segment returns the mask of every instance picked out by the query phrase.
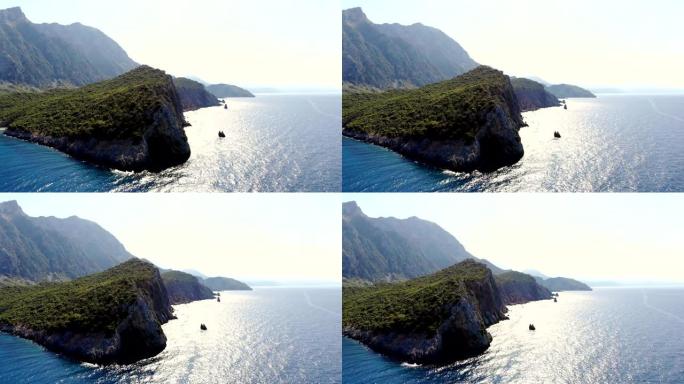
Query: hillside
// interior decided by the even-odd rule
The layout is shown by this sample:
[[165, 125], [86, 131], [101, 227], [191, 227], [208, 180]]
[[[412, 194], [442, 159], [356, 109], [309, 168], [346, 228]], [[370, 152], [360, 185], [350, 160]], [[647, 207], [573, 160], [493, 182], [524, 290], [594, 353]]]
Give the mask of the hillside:
[[184, 162], [190, 157], [190, 148], [183, 128], [186, 123], [183, 116], [181, 103], [171, 78], [162, 71], [144, 65], [116, 78], [74, 89], [53, 90], [41, 93], [14, 93], [0, 96], [0, 126], [7, 126], [6, 135], [53, 147], [74, 157], [106, 167], [129, 171], [159, 171]]
[[557, 106], [561, 106], [559, 100], [552, 94], [547, 91], [543, 85], [535, 81], [523, 78], [512, 78], [511, 82], [520, 106], [521, 111], [533, 111], [542, 108]]
[[448, 79], [466, 72], [478, 66], [459, 44], [439, 30], [419, 24], [404, 26], [396, 24], [375, 25], [366, 17], [361, 8], [343, 10], [343, 82], [359, 85], [364, 85], [383, 89], [394, 88], [411, 88]]
[[107, 269], [133, 257], [115, 237], [95, 223], [75, 217], [60, 219], [52, 217], [30, 217], [23, 212], [16, 201], [0, 202], [0, 278], [23, 280], [33, 282], [72, 279]]
[[113, 78], [137, 66], [119, 45], [99, 30], [76, 23], [66, 26], [55, 24], [34, 24], [30, 22], [19, 7], [0, 10], [0, 82], [5, 82], [43, 88], [59, 86], [78, 86]]
[[359, 340], [374, 350], [400, 360], [414, 363], [446, 363], [481, 353], [488, 348], [491, 338], [485, 327], [504, 319], [505, 306], [501, 299], [491, 271], [483, 264], [468, 260], [431, 275], [402, 282], [376, 285], [369, 287], [344, 287], [343, 292], [343, 332], [346, 336]]
[[546, 88], [548, 92], [549, 92], [558, 98], [564, 99], [565, 98], [595, 98], [596, 96], [590, 91], [580, 87], [572, 85], [566, 84], [558, 84], [554, 85], [551, 85]]
[[183, 111], [190, 111], [206, 107], [215, 106], [220, 105], [219, 101], [213, 94], [209, 93], [201, 83], [185, 78], [174, 78], [173, 81], [180, 99], [182, 105]]
[[168, 297], [171, 304], [183, 304], [198, 300], [211, 299], [214, 297], [212, 290], [201, 283], [198, 278], [190, 274], [183, 272], [170, 270], [172, 271], [166, 271], [161, 274], [162, 279], [168, 293]]
[[224, 84], [214, 84], [206, 86], [207, 91], [211, 93], [215, 96], [219, 98], [231, 98], [252, 97], [256, 97], [251, 92], [247, 90], [234, 85]]
[[157, 270], [152, 264], [137, 259], [133, 259], [106, 271], [63, 283], [46, 283], [34, 286], [0, 288], [0, 330], [34, 341], [52, 351], [64, 354], [77, 360], [100, 364], [119, 363], [130, 363], [158, 354], [166, 347], [166, 339], [161, 326], [173, 317], [164, 286]]
[[379, 93], [347, 93], [343, 95], [343, 135], [389, 148], [407, 157], [440, 168], [467, 172], [477, 170], [485, 172], [516, 163], [523, 155], [523, 149], [518, 130], [524, 125], [516, 96], [509, 78], [501, 72], [484, 65], [456, 78], [412, 90], [398, 90]]
[[545, 287], [549, 290], [554, 292], [567, 291], [591, 291], [592, 289], [586, 284], [576, 280], [568, 278], [560, 277], [555, 277], [553, 278], [543, 279], [539, 278], [538, 280], [541, 285]]
[[544, 287], [540, 285], [534, 277], [520, 272], [512, 271], [507, 271], [495, 276], [495, 280], [499, 289], [503, 301], [506, 305], [521, 304], [531, 301], [549, 299], [553, 296], [550, 291]]
[[235, 290], [253, 290], [250, 286], [240, 281], [231, 278], [221, 277], [211, 277], [203, 280], [202, 283], [209, 288], [214, 291]]

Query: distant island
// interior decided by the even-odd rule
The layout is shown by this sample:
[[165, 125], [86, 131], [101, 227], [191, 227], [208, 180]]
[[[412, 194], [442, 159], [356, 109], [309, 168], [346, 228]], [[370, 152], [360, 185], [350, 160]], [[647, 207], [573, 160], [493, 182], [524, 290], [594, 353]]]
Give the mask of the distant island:
[[378, 93], [347, 93], [343, 95], [343, 135], [390, 148], [408, 157], [437, 167], [458, 171], [493, 171], [503, 166], [514, 164], [523, 156], [524, 151], [518, 131], [524, 125], [519, 105], [509, 78], [501, 72], [485, 66], [481, 66], [469, 72], [453, 79], [429, 85], [413, 90], [397, 90]]
[[214, 84], [206, 86], [207, 91], [219, 98], [233, 98], [252, 97], [256, 97], [251, 92], [247, 90], [234, 85], [224, 84]]
[[211, 277], [203, 279], [202, 283], [206, 286], [215, 291], [232, 290], [253, 290], [250, 286], [242, 282], [235, 279], [224, 277]]
[[556, 85], [550, 85], [546, 87], [547, 90], [558, 98], [596, 98], [596, 96], [590, 91], [582, 88], [578, 86], [566, 84], [558, 84]]
[[565, 278], [548, 278], [500, 268], [486, 260], [477, 258], [470, 254], [458, 240], [437, 224], [415, 217], [400, 219], [390, 217], [372, 218], [365, 215], [354, 201], [343, 203], [343, 259], [343, 335], [360, 341], [376, 351], [403, 362], [441, 365], [482, 353], [490, 346], [491, 337], [485, 328], [506, 318], [507, 305], [523, 304], [532, 301], [553, 299], [553, 292], [567, 290], [585, 290], [590, 288], [578, 281]]

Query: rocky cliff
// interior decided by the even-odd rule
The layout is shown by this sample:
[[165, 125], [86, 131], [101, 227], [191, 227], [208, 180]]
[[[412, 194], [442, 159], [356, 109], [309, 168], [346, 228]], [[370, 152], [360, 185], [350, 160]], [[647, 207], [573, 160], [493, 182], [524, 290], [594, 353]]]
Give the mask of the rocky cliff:
[[533, 111], [542, 108], [560, 106], [559, 100], [552, 94], [548, 92], [542, 84], [525, 78], [513, 78], [511, 82], [520, 106], [521, 111]]
[[161, 325], [173, 317], [165, 288], [158, 271], [152, 264], [137, 259], [133, 259], [106, 271], [69, 282], [37, 285], [29, 287], [9, 287], [0, 289], [0, 330], [34, 341], [50, 350], [81, 361], [99, 364], [127, 364], [156, 355], [166, 347], [166, 340]]
[[180, 100], [184, 111], [190, 111], [207, 107], [220, 105], [218, 99], [212, 94], [205, 89], [204, 85], [198, 82], [185, 78], [174, 78], [173, 82], [179, 95]]
[[551, 299], [552, 295], [549, 290], [537, 283], [534, 277], [520, 272], [512, 271], [509, 271], [496, 275], [495, 280], [499, 289], [500, 294], [503, 301], [506, 305], [521, 304], [531, 301]]
[[400, 360], [415, 363], [447, 363], [481, 353], [489, 347], [492, 338], [485, 328], [505, 318], [505, 309], [491, 271], [483, 264], [468, 260], [434, 274], [398, 283], [382, 284], [369, 287], [345, 287], [343, 291], [343, 335], [359, 340], [374, 350]]
[[160, 171], [166, 168], [184, 163], [190, 157], [190, 148], [184, 130], [185, 123], [182, 105], [171, 78], [162, 71], [145, 66], [141, 66], [114, 79], [88, 85], [78, 89], [56, 90], [40, 93], [17, 93], [0, 96], [0, 126], [8, 127], [3, 134], [55, 148], [74, 157], [106, 167], [129, 171]]
[[197, 277], [187, 273], [178, 271], [170, 270], [162, 273], [162, 278], [168, 294], [171, 304], [181, 304], [199, 300], [210, 299], [214, 297], [212, 290], [201, 283]]
[[440, 168], [467, 172], [476, 170], [487, 172], [515, 163], [522, 158], [524, 151], [518, 131], [524, 125], [519, 104], [509, 78], [499, 71], [482, 66], [454, 79], [412, 90], [390, 91], [379, 93], [347, 93], [343, 95], [343, 135], [389, 148], [407, 157]]

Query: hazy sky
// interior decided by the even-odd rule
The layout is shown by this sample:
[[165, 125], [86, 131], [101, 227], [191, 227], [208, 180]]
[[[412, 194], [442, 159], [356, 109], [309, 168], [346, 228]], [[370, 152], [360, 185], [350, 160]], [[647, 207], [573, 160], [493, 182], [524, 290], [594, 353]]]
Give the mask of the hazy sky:
[[518, 1], [496, 0], [435, 0], [425, 1], [403, 0], [342, 0], [343, 9], [361, 5], [372, 22], [411, 24], [418, 22], [438, 28], [460, 43], [477, 62], [495, 67], [513, 75], [524, 76], [534, 75], [554, 83], [564, 82], [587, 86], [610, 86], [684, 88], [684, 52], [682, 39], [684, 35], [684, 1], [676, 0], [631, 1], [615, 0], [575, 0], [569, 1], [547, 0], [522, 0]]
[[303, 0], [203, 0], [199, 1], [139, 0], [96, 1], [90, 0], [0, 0], [0, 9], [20, 5], [27, 17], [35, 23], [54, 22], [65, 24], [77, 22], [98, 28], [119, 43], [134, 61], [163, 69], [177, 76], [194, 75], [210, 82], [227, 82], [245, 86], [258, 85], [289, 87], [341, 88], [341, 21], [339, 1]]
[[618, 280], [630, 282], [684, 282], [684, 195], [680, 194], [477, 194], [344, 194], [345, 201], [356, 200], [363, 211], [371, 217], [388, 216], [403, 218], [414, 216], [435, 222], [453, 235], [476, 257], [488, 259], [501, 267], [519, 270], [536, 269], [549, 276], [573, 277], [588, 280]]
[[17, 200], [27, 214], [34, 216], [48, 216], [67, 217], [73, 215], [94, 221], [116, 236], [134, 256], [148, 259], [162, 267], [178, 269], [195, 269], [210, 276], [218, 275], [246, 279], [260, 279], [284, 281], [316, 281], [341, 283], [341, 213], [339, 196], [332, 194], [192, 194], [126, 194], [83, 193], [79, 194], [0, 194], [0, 201]]

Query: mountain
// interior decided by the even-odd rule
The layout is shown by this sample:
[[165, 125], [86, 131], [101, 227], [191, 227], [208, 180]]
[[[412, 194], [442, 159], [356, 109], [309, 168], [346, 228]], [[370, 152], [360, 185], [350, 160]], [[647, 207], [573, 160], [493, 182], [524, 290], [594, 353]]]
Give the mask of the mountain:
[[171, 270], [162, 273], [161, 275], [164, 284], [168, 293], [168, 297], [171, 304], [182, 304], [194, 301], [214, 298], [212, 290], [202, 284], [198, 278], [190, 274], [183, 272]]
[[116, 78], [74, 89], [62, 89], [39, 93], [14, 93], [0, 96], [0, 126], [7, 127], [4, 134], [55, 148], [74, 157], [106, 167], [129, 171], [159, 171], [185, 162], [190, 157], [190, 148], [184, 130], [185, 123], [181, 102], [171, 77], [162, 71], [146, 66], [141, 66]]
[[596, 96], [591, 92], [587, 90], [577, 86], [566, 84], [559, 84], [555, 85], [551, 85], [546, 88], [548, 92], [561, 99], [568, 98], [595, 98]]
[[343, 10], [343, 82], [384, 89], [391, 88], [417, 87], [451, 78], [475, 68], [477, 64], [458, 43], [439, 30], [419, 24], [404, 26], [396, 24], [375, 25], [366, 17], [361, 8]]
[[533, 80], [522, 78], [512, 78], [511, 83], [515, 92], [521, 111], [533, 111], [542, 108], [557, 106], [560, 106], [560, 102], [554, 95], [547, 91], [543, 85]]
[[19, 7], [0, 10], [0, 81], [43, 88], [59, 86], [78, 86], [113, 78], [137, 66], [119, 45], [99, 30], [79, 24], [65, 26], [56, 24], [35, 24], [30, 22]]
[[234, 85], [224, 84], [214, 84], [206, 86], [207, 90], [215, 96], [219, 98], [247, 97], [256, 97], [251, 92], [247, 90]]
[[108, 270], [67, 282], [57, 283], [45, 283], [33, 286], [0, 288], [0, 331], [32, 340], [50, 350], [81, 361], [100, 364], [128, 364], [156, 355], [166, 347], [166, 337], [160, 325], [174, 318], [163, 283], [156, 266], [138, 259], [132, 259]]
[[345, 336], [361, 341], [372, 349], [404, 362], [426, 364], [442, 364], [483, 353], [489, 346], [492, 339], [485, 327], [504, 319], [506, 309], [500, 295], [492, 273], [485, 265], [472, 260], [467, 260], [430, 275], [406, 281], [363, 287], [343, 287], [343, 332]]
[[221, 105], [220, 104], [217, 98], [206, 90], [204, 85], [196, 81], [182, 77], [180, 78], [174, 78], [173, 82], [179, 96], [182, 105], [183, 111], [190, 111], [206, 107]]
[[499, 289], [503, 301], [506, 305], [521, 304], [531, 301], [542, 300], [553, 298], [551, 292], [546, 288], [539, 284], [535, 278], [527, 274], [515, 271], [508, 271], [495, 276], [495, 280]]
[[16, 201], [0, 202], [0, 276], [31, 282], [72, 279], [107, 269], [133, 257], [115, 237], [95, 223], [75, 217], [60, 219], [52, 217], [30, 217], [23, 212]]
[[235, 290], [253, 290], [250, 286], [240, 281], [231, 278], [221, 277], [211, 277], [203, 280], [202, 283], [209, 288], [214, 291]]
[[522, 158], [524, 151], [518, 131], [524, 125], [519, 104], [509, 78], [501, 72], [485, 66], [481, 66], [456, 78], [410, 90], [397, 90], [378, 93], [344, 93], [343, 98], [343, 116], [342, 123], [344, 135], [391, 149], [407, 157], [439, 168], [462, 172], [477, 171], [488, 172], [515, 163]]
[[526, 269], [522, 272], [524, 273], [532, 276], [536, 278], [546, 279], [549, 277], [535, 269]]
[[591, 291], [592, 289], [586, 284], [576, 280], [568, 278], [560, 277], [555, 277], [546, 279], [537, 278], [538, 282], [545, 287], [551, 291], [555, 292], [566, 291]]
[[[450, 234], [434, 223], [414, 217], [403, 220], [392, 218], [371, 218], [365, 215], [354, 201], [343, 203], [343, 221], [342, 225], [343, 241], [343, 257], [342, 261], [343, 277], [347, 279], [358, 279], [368, 281], [388, 281], [419, 277], [442, 269], [467, 259], [476, 259]], [[496, 273], [502, 270], [487, 261], [480, 261], [486, 263]]]

